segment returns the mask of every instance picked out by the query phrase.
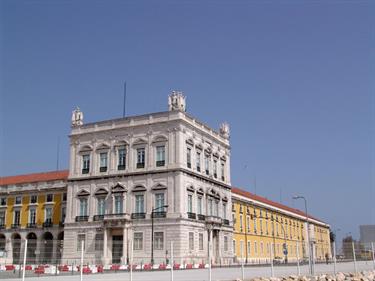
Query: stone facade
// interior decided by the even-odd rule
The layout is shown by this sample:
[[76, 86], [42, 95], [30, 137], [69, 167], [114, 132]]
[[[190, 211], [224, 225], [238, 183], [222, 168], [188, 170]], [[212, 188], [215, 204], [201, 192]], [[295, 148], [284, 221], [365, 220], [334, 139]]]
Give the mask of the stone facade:
[[[87, 124], [83, 124], [83, 115], [76, 111], [72, 113], [80, 118], [73, 117], [70, 151], [70, 168], [68, 182], [68, 195], [67, 216], [65, 222], [64, 249], [63, 259], [79, 261], [81, 240], [85, 242], [85, 259], [106, 264], [117, 263], [127, 263], [129, 258], [129, 246], [133, 244], [135, 262], [150, 263], [153, 255], [154, 263], [166, 262], [169, 257], [170, 242], [174, 242], [174, 259], [180, 263], [208, 262], [208, 241], [212, 241], [212, 260], [216, 263], [229, 263], [233, 256], [231, 245], [232, 237], [232, 228], [230, 220], [231, 197], [229, 127], [225, 124], [219, 133], [185, 113], [185, 97], [180, 92], [173, 92], [169, 99], [169, 111]], [[152, 240], [152, 222], [155, 234]], [[154, 244], [153, 254], [151, 244], [153, 240]]]

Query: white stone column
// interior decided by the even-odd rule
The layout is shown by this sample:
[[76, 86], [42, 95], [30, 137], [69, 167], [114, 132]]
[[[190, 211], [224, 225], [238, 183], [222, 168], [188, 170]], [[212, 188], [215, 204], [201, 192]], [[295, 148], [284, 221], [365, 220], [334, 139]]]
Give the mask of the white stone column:
[[122, 264], [127, 264], [127, 254], [128, 240], [127, 242], [128, 236], [127, 238], [128, 229], [129, 228], [125, 227], [123, 229], [123, 250], [122, 259], [121, 257]]
[[103, 254], [102, 261], [104, 265], [108, 264], [108, 259], [107, 254], [108, 242], [107, 244], [108, 237], [107, 228], [104, 228], [103, 237]]

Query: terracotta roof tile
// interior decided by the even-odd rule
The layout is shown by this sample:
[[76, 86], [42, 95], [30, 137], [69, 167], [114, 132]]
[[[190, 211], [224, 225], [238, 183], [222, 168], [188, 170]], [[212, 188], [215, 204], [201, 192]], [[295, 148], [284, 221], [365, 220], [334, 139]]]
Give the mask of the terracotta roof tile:
[[0, 177], [0, 186], [5, 185], [18, 184], [36, 182], [41, 182], [59, 180], [67, 180], [69, 172], [68, 170], [63, 170], [59, 171], [53, 171], [51, 172], [37, 173], [20, 175], [4, 177]]
[[[242, 189], [236, 188], [237, 187], [232, 187], [232, 193], [234, 193], [262, 203], [267, 204], [272, 206], [301, 216], [306, 217], [306, 213], [298, 209], [292, 208], [287, 206], [270, 200], [264, 197], [257, 195], [251, 193]], [[321, 220], [314, 217], [309, 214], [308, 215], [309, 218], [320, 222], [326, 224], [326, 223]]]

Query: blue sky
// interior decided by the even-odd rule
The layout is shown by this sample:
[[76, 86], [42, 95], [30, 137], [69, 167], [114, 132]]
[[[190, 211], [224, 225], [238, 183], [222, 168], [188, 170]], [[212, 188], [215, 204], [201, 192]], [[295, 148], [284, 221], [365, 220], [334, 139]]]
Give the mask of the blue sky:
[[85, 114], [85, 122], [121, 117], [123, 86], [125, 79], [128, 86], [127, 113], [131, 115], [167, 110], [167, 94], [174, 89], [182, 90], [187, 95], [188, 112], [216, 129], [221, 121], [227, 121], [231, 124], [232, 166], [232, 184], [254, 191], [258, 194], [294, 207], [303, 208], [302, 202], [292, 202], [291, 195], [300, 194], [307, 196], [310, 212], [328, 222], [335, 228], [341, 228], [340, 236], [350, 232], [358, 238], [358, 224], [375, 224], [375, 170], [374, 127], [375, 123], [374, 70], [374, 2], [368, 1], [167, 1], [0, 1], [1, 14], [0, 123], [0, 176], [56, 169], [56, 141], [60, 139], [60, 168], [67, 168], [71, 111], [78, 104]]

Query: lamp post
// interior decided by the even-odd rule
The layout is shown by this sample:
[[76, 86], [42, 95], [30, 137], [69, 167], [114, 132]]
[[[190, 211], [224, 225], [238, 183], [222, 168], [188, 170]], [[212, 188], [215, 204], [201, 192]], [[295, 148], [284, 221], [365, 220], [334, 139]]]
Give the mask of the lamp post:
[[305, 197], [303, 196], [293, 196], [292, 198], [296, 200], [298, 199], [302, 199], [304, 200], [305, 208], [306, 221], [307, 227], [307, 238], [309, 253], [309, 271], [310, 275], [313, 275], [312, 261], [312, 257], [311, 252], [312, 248], [310, 242], [310, 234], [309, 223], [307, 209], [307, 201]]
[[154, 263], [154, 250], [153, 252], [154, 246], [153, 244], [154, 240], [154, 212], [157, 210], [164, 208], [168, 208], [168, 205], [164, 205], [152, 209], [151, 216], [152, 223], [152, 227], [151, 232], [152, 230], [151, 237], [151, 263], [152, 267]]

